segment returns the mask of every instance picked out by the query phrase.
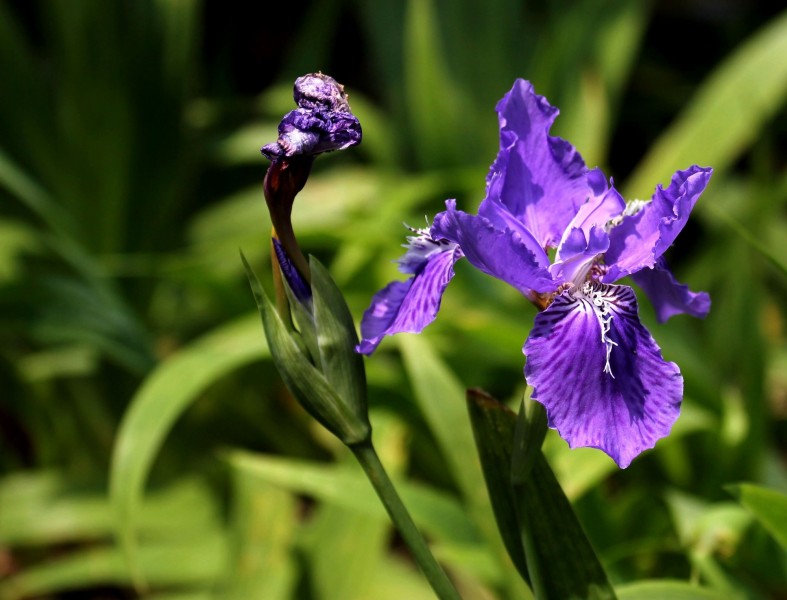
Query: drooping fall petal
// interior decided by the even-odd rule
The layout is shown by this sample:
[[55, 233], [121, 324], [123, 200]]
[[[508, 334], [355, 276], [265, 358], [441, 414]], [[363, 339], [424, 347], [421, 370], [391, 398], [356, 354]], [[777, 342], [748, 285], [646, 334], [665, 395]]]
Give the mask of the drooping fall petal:
[[534, 388], [533, 397], [545, 405], [550, 425], [573, 447], [589, 446], [603, 450], [622, 468], [627, 467], [636, 456], [668, 434], [679, 414], [684, 382], [676, 364], [664, 361], [654, 340], [638, 319], [636, 298], [630, 287], [588, 284], [583, 293], [572, 294], [565, 292], [558, 296], [547, 310], [537, 315], [534, 327], [524, 347], [527, 358], [525, 373], [528, 381]]

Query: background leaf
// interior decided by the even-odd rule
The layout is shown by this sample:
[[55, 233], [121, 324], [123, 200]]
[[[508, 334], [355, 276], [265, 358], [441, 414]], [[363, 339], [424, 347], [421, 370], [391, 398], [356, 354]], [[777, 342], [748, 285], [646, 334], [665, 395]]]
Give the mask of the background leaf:
[[777, 491], [749, 484], [740, 484], [726, 487], [746, 509], [750, 511], [765, 528], [770, 532], [783, 548], [787, 548], [787, 496]]

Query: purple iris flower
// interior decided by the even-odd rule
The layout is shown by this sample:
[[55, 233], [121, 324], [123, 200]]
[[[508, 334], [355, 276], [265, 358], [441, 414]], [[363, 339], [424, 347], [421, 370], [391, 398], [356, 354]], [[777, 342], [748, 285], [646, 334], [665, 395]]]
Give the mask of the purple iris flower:
[[[413, 230], [405, 256], [399, 262], [401, 271], [412, 276], [406, 281], [395, 281], [376, 294], [361, 323], [362, 340], [357, 351], [372, 354], [384, 336], [402, 332], [419, 332], [436, 317], [444, 290], [454, 275], [453, 264], [463, 257], [480, 270], [515, 287], [541, 309], [522, 351], [526, 354], [525, 377], [534, 390], [533, 397], [545, 406], [549, 423], [572, 447], [593, 446], [609, 454], [622, 469], [668, 433], [678, 416], [683, 394], [683, 380], [677, 365], [664, 360], [654, 339], [639, 321], [637, 301], [632, 288], [615, 283], [629, 274], [651, 300], [660, 323], [680, 312], [703, 318], [711, 308], [709, 294], [693, 292], [675, 280], [662, 257], [687, 221], [693, 207], [708, 182], [713, 170], [696, 166], [675, 173], [668, 187], [658, 186], [651, 200], [626, 203], [600, 170], [587, 168], [579, 153], [566, 141], [548, 134], [558, 112], [524, 80], [518, 80], [497, 105], [500, 129], [500, 149], [487, 177], [487, 192], [476, 216], [457, 210], [455, 200], [449, 200], [428, 229]], [[556, 248], [552, 263], [546, 252]]]

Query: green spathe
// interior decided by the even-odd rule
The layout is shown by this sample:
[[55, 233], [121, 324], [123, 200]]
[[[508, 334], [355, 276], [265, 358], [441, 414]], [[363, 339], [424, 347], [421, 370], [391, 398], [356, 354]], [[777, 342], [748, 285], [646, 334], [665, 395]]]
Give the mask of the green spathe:
[[314, 257], [310, 255], [314, 314], [321, 369], [326, 378], [343, 401], [348, 404], [359, 420], [368, 423], [367, 390], [365, 370], [362, 356], [355, 351], [358, 341], [353, 319], [342, 294], [325, 267]]
[[[344, 392], [353, 386], [345, 381], [337, 390], [334, 383], [341, 377], [339, 368], [330, 368], [328, 378], [310, 361], [302, 346], [296, 342], [295, 334], [288, 329], [265, 294], [261, 285], [243, 256], [241, 255], [262, 319], [264, 329], [273, 360], [288, 389], [308, 412], [346, 445], [353, 445], [369, 440], [371, 433], [371, 428], [365, 408], [365, 401], [361, 404], [356, 397], [345, 397]], [[337, 325], [329, 309], [320, 310], [322, 329], [317, 325], [318, 348], [322, 346], [319, 338], [324, 338], [325, 348], [335, 345], [340, 336], [336, 333], [342, 327]], [[326, 354], [321, 348], [320, 355]]]

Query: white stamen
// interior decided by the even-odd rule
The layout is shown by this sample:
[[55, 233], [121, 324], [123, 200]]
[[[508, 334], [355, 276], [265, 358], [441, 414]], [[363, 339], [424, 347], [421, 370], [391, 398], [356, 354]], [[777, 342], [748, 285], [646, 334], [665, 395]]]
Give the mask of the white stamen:
[[458, 245], [443, 239], [436, 240], [431, 237], [430, 228], [414, 228], [404, 224], [414, 235], [406, 237], [407, 243], [401, 246], [407, 249], [405, 255], [396, 261], [399, 265], [399, 270], [404, 273], [409, 274], [413, 274], [428, 260], [430, 256], [438, 252], [443, 252], [451, 250]]
[[609, 232], [613, 228], [619, 225], [626, 217], [630, 217], [635, 215], [643, 209], [652, 200], [646, 200], [634, 199], [627, 204], [623, 212], [618, 216], [608, 221], [605, 227], [605, 231]]

